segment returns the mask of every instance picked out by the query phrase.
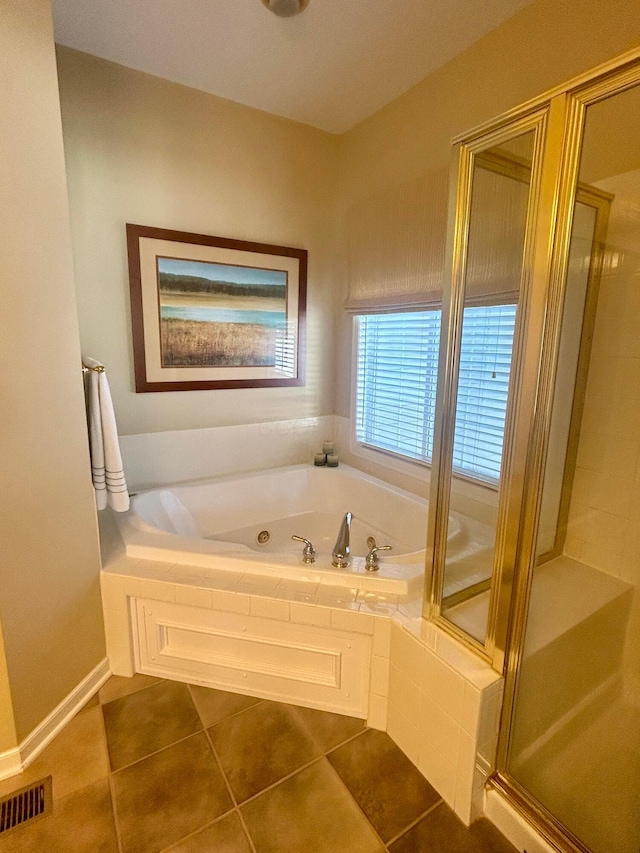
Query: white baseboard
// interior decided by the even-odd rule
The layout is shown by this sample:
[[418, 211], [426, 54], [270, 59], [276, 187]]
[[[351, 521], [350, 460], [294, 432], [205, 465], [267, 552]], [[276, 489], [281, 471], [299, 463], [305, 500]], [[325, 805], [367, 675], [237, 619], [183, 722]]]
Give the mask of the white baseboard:
[[22, 771], [22, 765], [19, 748], [16, 748], [0, 753], [0, 780], [6, 779], [19, 773]]
[[14, 749], [0, 754], [0, 780], [17, 774], [26, 769], [108, 679], [111, 673], [108, 657], [104, 658], [44, 720]]

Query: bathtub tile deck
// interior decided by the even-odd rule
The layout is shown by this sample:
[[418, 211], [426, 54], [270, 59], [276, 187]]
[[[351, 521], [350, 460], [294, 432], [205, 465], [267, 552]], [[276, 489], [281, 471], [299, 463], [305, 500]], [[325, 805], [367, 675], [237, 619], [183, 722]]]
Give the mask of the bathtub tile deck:
[[[273, 853], [377, 853], [517, 853], [491, 824], [482, 820], [467, 830], [387, 735], [366, 728], [361, 720], [196, 686], [188, 686], [138, 675], [130, 679], [113, 677], [25, 773], [0, 783], [0, 794], [9, 793], [50, 772], [53, 776], [53, 812], [47, 817], [13, 831], [0, 840], [0, 853], [29, 853], [33, 851], [88, 853]], [[91, 770], [69, 787], [70, 767], [74, 762]], [[106, 761], [108, 742], [112, 764]]]
[[335, 623], [348, 630], [371, 633], [372, 617], [392, 617], [409, 602], [420, 608], [421, 602], [412, 598], [381, 592], [366, 591], [355, 588], [284, 577], [255, 575], [250, 573], [230, 572], [142, 560], [135, 561], [124, 558], [105, 567], [101, 574], [102, 594], [106, 603], [113, 599], [120, 605], [124, 596], [149, 598], [160, 601], [169, 601], [216, 610], [247, 614], [254, 610], [267, 617], [288, 621], [298, 621], [291, 616], [291, 605], [302, 604], [317, 610], [317, 617], [307, 621], [311, 624]]

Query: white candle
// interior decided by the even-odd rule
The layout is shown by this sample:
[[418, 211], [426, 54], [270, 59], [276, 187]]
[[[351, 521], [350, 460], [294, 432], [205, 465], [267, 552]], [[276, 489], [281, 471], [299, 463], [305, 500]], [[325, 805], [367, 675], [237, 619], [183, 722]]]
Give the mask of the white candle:
[[337, 467], [339, 463], [339, 458], [337, 454], [327, 454], [327, 465], [330, 467]]
[[324, 441], [322, 447], [323, 453], [328, 454], [334, 454], [334, 442], [332, 441]]
[[314, 456], [314, 466], [323, 466], [327, 464], [327, 457], [325, 453], [316, 453]]

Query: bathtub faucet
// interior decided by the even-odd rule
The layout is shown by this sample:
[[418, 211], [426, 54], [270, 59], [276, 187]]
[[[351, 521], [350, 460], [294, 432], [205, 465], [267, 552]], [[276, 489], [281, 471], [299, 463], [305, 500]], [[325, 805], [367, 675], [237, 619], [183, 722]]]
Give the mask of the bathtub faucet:
[[353, 516], [351, 512], [347, 512], [342, 521], [336, 542], [333, 549], [332, 556], [332, 563], [334, 567], [341, 568], [346, 568], [350, 563], [350, 529]]

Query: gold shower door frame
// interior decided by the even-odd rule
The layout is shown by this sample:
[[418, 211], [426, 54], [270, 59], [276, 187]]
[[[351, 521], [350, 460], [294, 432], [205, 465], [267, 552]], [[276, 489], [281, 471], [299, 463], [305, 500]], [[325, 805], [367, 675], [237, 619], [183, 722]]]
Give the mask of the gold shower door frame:
[[[497, 607], [498, 593], [510, 573], [503, 568], [506, 562], [505, 520], [513, 500], [509, 500], [510, 484], [515, 481], [509, 463], [514, 457], [514, 426], [519, 405], [522, 354], [527, 323], [527, 313], [536, 265], [535, 251], [546, 158], [545, 145], [553, 126], [553, 118], [549, 103], [535, 107], [519, 117], [497, 122], [494, 126], [456, 145], [450, 190], [447, 256], [450, 260], [451, 279], [449, 285], [450, 299], [443, 300], [429, 510], [426, 562], [432, 569], [425, 591], [423, 614], [492, 663], [498, 646], [495, 629], [497, 622], [492, 616]], [[475, 164], [484, 160], [486, 149], [504, 144], [531, 131], [534, 135], [530, 184], [516, 325], [504, 441], [503, 466], [500, 478], [498, 516], [494, 554], [488, 627], [484, 644], [473, 638], [444, 616], [442, 610], [452, 470], [458, 377], [464, 308], [468, 243], [471, 215], [471, 201]]]
[[[640, 48], [601, 66], [454, 140], [454, 165], [450, 187], [447, 257], [450, 276], [444, 287], [451, 300], [444, 299], [428, 533], [427, 574], [423, 614], [490, 662], [497, 671], [505, 673], [505, 690], [495, 775], [489, 781], [557, 850], [569, 853], [590, 853], [564, 825], [509, 774], [508, 761], [519, 669], [524, 645], [527, 614], [536, 559], [536, 543], [551, 422], [574, 207], [578, 193], [577, 181], [587, 106], [640, 84]], [[520, 313], [514, 346], [504, 445], [488, 626], [485, 643], [479, 643], [447, 619], [441, 611], [452, 464], [453, 439], [471, 190], [474, 159], [483, 149], [532, 129], [536, 130], [523, 265]]]

